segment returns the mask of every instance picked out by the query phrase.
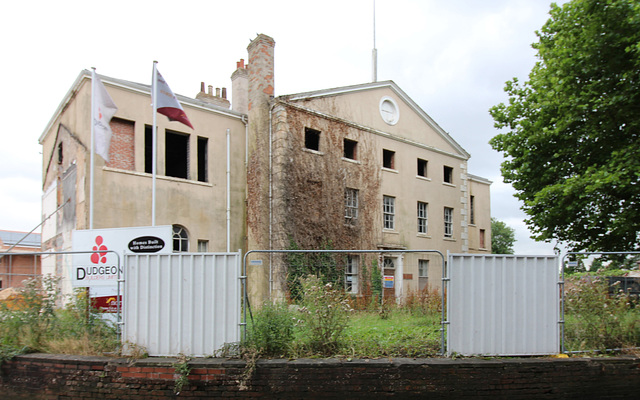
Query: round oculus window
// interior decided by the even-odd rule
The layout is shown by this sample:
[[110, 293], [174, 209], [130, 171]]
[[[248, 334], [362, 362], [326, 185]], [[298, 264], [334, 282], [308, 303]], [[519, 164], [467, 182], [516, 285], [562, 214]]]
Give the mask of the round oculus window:
[[398, 122], [399, 118], [399, 109], [397, 103], [392, 98], [384, 96], [380, 101], [379, 108], [380, 114], [382, 118], [386, 123], [390, 125], [394, 125]]

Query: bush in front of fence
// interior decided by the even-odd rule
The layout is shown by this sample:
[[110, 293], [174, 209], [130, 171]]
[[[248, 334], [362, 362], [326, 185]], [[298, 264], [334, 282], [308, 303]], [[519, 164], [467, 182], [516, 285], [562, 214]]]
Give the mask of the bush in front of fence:
[[26, 281], [24, 287], [18, 289], [17, 297], [10, 303], [0, 303], [0, 359], [10, 358], [14, 355], [27, 352], [43, 352], [63, 354], [90, 355], [98, 355], [104, 352], [113, 352], [118, 350], [119, 342], [115, 326], [102, 318], [98, 312], [91, 307], [85, 291], [77, 291], [68, 299], [62, 299], [59, 287], [59, 279], [49, 276]]
[[635, 306], [638, 297], [619, 290], [610, 295], [610, 289], [607, 281], [597, 277], [591, 277], [585, 276], [568, 279], [565, 297], [565, 348], [570, 351], [601, 351], [636, 347], [640, 345], [640, 307]]

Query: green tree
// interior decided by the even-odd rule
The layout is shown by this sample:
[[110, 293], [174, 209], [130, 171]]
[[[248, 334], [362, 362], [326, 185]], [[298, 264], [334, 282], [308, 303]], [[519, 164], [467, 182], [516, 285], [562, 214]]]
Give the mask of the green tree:
[[503, 222], [491, 217], [491, 246], [493, 254], [514, 254], [513, 246], [515, 239], [515, 230], [508, 226]]
[[549, 19], [537, 34], [539, 41], [533, 44], [539, 59], [523, 85], [515, 78], [505, 84], [509, 100], [490, 109], [496, 128], [505, 130], [490, 141], [492, 147], [506, 155], [501, 170], [505, 181], [512, 184], [527, 216], [526, 220], [535, 239], [548, 241], [556, 239], [574, 249], [597, 251], [637, 250], [640, 243], [640, 92], [640, 2], [636, 0], [573, 0], [561, 6], [552, 4]]

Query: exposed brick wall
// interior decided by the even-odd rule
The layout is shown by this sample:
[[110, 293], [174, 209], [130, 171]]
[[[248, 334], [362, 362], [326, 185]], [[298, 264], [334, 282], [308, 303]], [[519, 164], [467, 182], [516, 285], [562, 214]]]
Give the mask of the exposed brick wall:
[[[527, 359], [447, 359], [311, 360], [259, 360], [253, 378], [242, 384], [245, 362], [238, 360], [212, 359], [199, 359], [190, 361], [189, 385], [185, 385], [177, 397], [194, 399], [203, 398], [253, 398], [257, 397], [286, 399], [343, 398], [379, 398], [383, 397], [445, 399], [466, 397], [471, 398], [546, 398], [551, 399], [582, 398], [637, 398], [640, 385], [640, 359], [632, 357], [615, 358]], [[3, 364], [0, 380], [0, 397], [4, 399], [155, 399], [176, 398], [174, 387], [177, 377], [173, 364], [177, 360], [168, 358], [143, 359], [130, 363], [125, 359], [35, 354], [20, 356]]]
[[106, 165], [113, 168], [133, 171], [135, 168], [134, 122], [116, 118], [113, 118], [110, 122], [110, 126], [112, 130], [112, 138], [110, 146], [109, 161]]

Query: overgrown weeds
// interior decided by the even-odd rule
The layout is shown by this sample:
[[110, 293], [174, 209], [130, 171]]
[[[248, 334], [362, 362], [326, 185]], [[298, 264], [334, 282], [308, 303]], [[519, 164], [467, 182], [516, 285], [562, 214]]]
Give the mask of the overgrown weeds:
[[565, 294], [565, 347], [571, 351], [604, 351], [614, 349], [631, 348], [640, 345], [640, 308], [637, 297], [620, 291], [610, 291], [608, 283], [600, 278], [583, 277], [570, 280]]
[[32, 352], [42, 352], [87, 355], [94, 355], [117, 350], [119, 343], [115, 326], [104, 319], [91, 306], [85, 291], [77, 291], [67, 302], [65, 307], [58, 306], [62, 301], [57, 278], [46, 276], [25, 282], [24, 287], [20, 289], [16, 298], [7, 303], [0, 303], [0, 357], [7, 359], [21, 353]]

